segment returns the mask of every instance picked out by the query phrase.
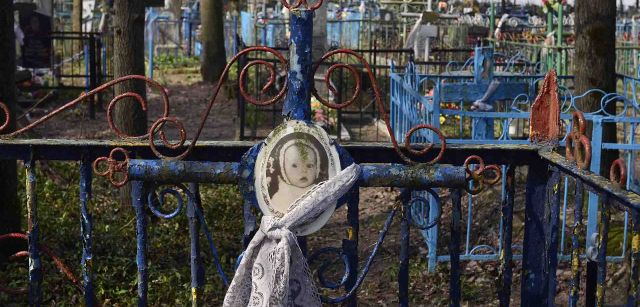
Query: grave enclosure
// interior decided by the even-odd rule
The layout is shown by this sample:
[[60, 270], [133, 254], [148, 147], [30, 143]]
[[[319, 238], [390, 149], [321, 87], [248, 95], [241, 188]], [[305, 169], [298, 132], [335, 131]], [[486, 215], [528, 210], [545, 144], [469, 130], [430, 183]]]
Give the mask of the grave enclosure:
[[[357, 305], [359, 288], [366, 279], [377, 278], [367, 274], [394, 220], [400, 220], [400, 248], [395, 261], [399, 262], [396, 291], [400, 305], [409, 306], [409, 253], [419, 239], [410, 237], [410, 228], [417, 228], [437, 237], [436, 225], [449, 228], [450, 236], [446, 258], [450, 263], [449, 304], [458, 307], [461, 302], [461, 262], [473, 253], [462, 252], [462, 194], [481, 194], [485, 188], [502, 181], [504, 190], [499, 207], [501, 226], [500, 255], [494, 255], [499, 264], [498, 299], [502, 306], [508, 306], [512, 299], [524, 306], [554, 305], [558, 287], [556, 270], [563, 257], [571, 261], [569, 304], [605, 305], [606, 293], [608, 231], [612, 212], [628, 213], [631, 250], [618, 259], [629, 263], [630, 269], [626, 277], [630, 286], [622, 302], [634, 306], [639, 298], [640, 234], [640, 196], [628, 190], [628, 169], [623, 159], [613, 164], [610, 181], [590, 169], [592, 146], [605, 146], [586, 136], [585, 121], [597, 116], [576, 110], [562, 115], [564, 97], [558, 95], [558, 82], [554, 73], [522, 79], [507, 73], [492, 95], [499, 100], [515, 99], [526, 90], [532, 99], [537, 95], [529, 113], [519, 113], [514, 117], [531, 120], [530, 138], [515, 141], [489, 144], [495, 127], [487, 114], [450, 111], [441, 111], [444, 116], [474, 116], [474, 141], [449, 141], [439, 128], [440, 113], [422, 115], [414, 120], [398, 113], [421, 104], [425, 113], [440, 112], [439, 101], [473, 102], [487, 93], [493, 79], [492, 48], [476, 49], [473, 73], [443, 75], [436, 78], [434, 96], [426, 97], [419, 92], [418, 76], [408, 67], [404, 76], [392, 76], [391, 93], [392, 111], [387, 113], [370, 64], [356, 52], [344, 49], [331, 51], [318, 60], [311, 57], [313, 13], [323, 2], [300, 1], [293, 4], [282, 1], [291, 11], [289, 57], [268, 47], [249, 47], [233, 57], [224, 74], [240, 57], [255, 53], [269, 54], [271, 61], [251, 60], [244, 67], [261, 66], [270, 72], [271, 82], [276, 78], [275, 65], [287, 68], [286, 84], [271, 97], [253, 97], [241, 86], [240, 93], [244, 101], [261, 107], [282, 101], [282, 116], [290, 123], [310, 126], [312, 96], [331, 109], [347, 108], [361, 92], [362, 77], [372, 85], [372, 97], [391, 137], [391, 143], [331, 143], [341, 170], [357, 162], [361, 169], [357, 182], [336, 204], [347, 207], [347, 229], [340, 245], [321, 248], [306, 258], [330, 257], [341, 265], [342, 278], [333, 281], [323, 278], [329, 264], [313, 267], [316, 286], [337, 290], [336, 296], [322, 297], [323, 303]], [[217, 269], [209, 278], [221, 278], [225, 284], [229, 283], [216, 252], [216, 234], [210, 231], [202, 212], [208, 208], [200, 202], [198, 185], [205, 183], [238, 185], [243, 196], [244, 232], [236, 236], [247, 245], [259, 228], [254, 210], [263, 210], [254, 181], [262, 175], [255, 173], [260, 154], [270, 143], [198, 141], [222, 83], [217, 84], [214, 96], [204, 111], [198, 132], [185, 131], [180, 121], [169, 112], [169, 99], [162, 86], [143, 76], [129, 76], [116, 79], [88, 92], [30, 125], [13, 132], [4, 132], [0, 144], [0, 158], [23, 160], [26, 168], [27, 217], [29, 226], [26, 234], [0, 234], [0, 243], [11, 238], [28, 240], [28, 251], [15, 255], [29, 260], [28, 288], [25, 292], [2, 286], [1, 291], [14, 291], [14, 295], [28, 295], [30, 305], [40, 306], [43, 289], [42, 255], [55, 253], [40, 244], [39, 225], [48, 221], [38, 219], [38, 209], [46, 200], [36, 199], [36, 160], [80, 161], [79, 203], [82, 245], [81, 286], [86, 305], [98, 305], [92, 279], [92, 215], [88, 205], [93, 175], [105, 176], [118, 188], [130, 182], [135, 221], [138, 306], [147, 306], [148, 282], [147, 257], [149, 211], [158, 218], [169, 219], [185, 213], [189, 219], [189, 228], [192, 299], [194, 305], [207, 305], [201, 299], [204, 284], [201, 248], [210, 249]], [[146, 135], [135, 137], [124, 136], [109, 120], [111, 128], [120, 139], [111, 141], [49, 140], [22, 139], [18, 136], [113, 85], [131, 79], [144, 80], [148, 86], [159, 91], [166, 105], [164, 114], [154, 122]], [[371, 255], [358, 255], [360, 216], [359, 187], [393, 187], [401, 190], [401, 201], [390, 210]], [[316, 61], [328, 63], [326, 82], [339, 70], [352, 75], [356, 83], [354, 95], [337, 102], [322, 97], [315, 88]], [[514, 254], [513, 229], [516, 169], [527, 167], [524, 233], [520, 254]], [[563, 201], [574, 212], [570, 250], [563, 255], [565, 219], [560, 219], [563, 195], [571, 194], [573, 202]], [[511, 297], [514, 263], [522, 266], [520, 297]], [[176, 197], [178, 206], [171, 212], [160, 211], [166, 197]], [[359, 64], [333, 63], [336, 56], [347, 56]], [[584, 236], [585, 221], [598, 236]], [[177, 129], [180, 140], [168, 140], [166, 134]], [[590, 216], [583, 216], [585, 199], [594, 197], [588, 204]], [[9, 110], [1, 103], [5, 122], [9, 123]], [[451, 212], [449, 221], [439, 220], [444, 210]], [[450, 196], [445, 203], [437, 191], [447, 191]], [[560, 128], [560, 120], [572, 123], [563, 132]], [[57, 264], [65, 274], [72, 274], [64, 264]], [[441, 80], [466, 78], [468, 83]], [[401, 94], [412, 99], [393, 102]], [[126, 96], [120, 96], [109, 102], [110, 107]], [[299, 245], [306, 246], [306, 237], [299, 236]], [[428, 251], [438, 259], [437, 252], [430, 247]], [[558, 144], [567, 148], [558, 152]]]

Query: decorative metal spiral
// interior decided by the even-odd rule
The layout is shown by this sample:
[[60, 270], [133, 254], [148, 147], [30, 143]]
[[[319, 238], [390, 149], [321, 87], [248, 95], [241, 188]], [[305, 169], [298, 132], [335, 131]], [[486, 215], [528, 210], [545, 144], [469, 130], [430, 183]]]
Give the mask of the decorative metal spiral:
[[425, 190], [435, 199], [435, 203], [432, 205], [435, 205], [437, 209], [437, 216], [433, 218], [431, 222], [426, 222], [426, 224], [424, 220], [425, 214], [419, 209], [423, 209], [429, 210], [429, 201], [426, 197], [412, 195], [412, 196], [409, 202], [409, 206], [411, 210], [411, 221], [414, 226], [421, 230], [427, 230], [437, 225], [440, 219], [442, 214], [441, 205], [441, 200], [438, 194], [432, 189]]
[[584, 170], [588, 169], [591, 161], [591, 156], [592, 152], [590, 139], [585, 135], [586, 131], [586, 127], [584, 115], [581, 111], [573, 111], [572, 127], [572, 131], [568, 133], [566, 140], [565, 152], [565, 156], [567, 160], [572, 162], [575, 161], [578, 168]]
[[[68, 266], [44, 243], [40, 243], [38, 247], [42, 252], [50, 257], [55, 265], [75, 287], [81, 293], [83, 292], [83, 288], [74, 274]], [[21, 240], [27, 242], [28, 240], [28, 235], [21, 233], [11, 233], [0, 235], [0, 244], [5, 241], [14, 240]], [[0, 291], [12, 295], [21, 295], [29, 293], [27, 288], [10, 288], [0, 284]], [[29, 256], [28, 251], [19, 251], [9, 257], [9, 260], [17, 260], [21, 258], [25, 258]]]
[[[108, 157], [100, 157], [95, 160], [92, 165], [94, 171], [97, 175], [105, 177], [116, 187], [123, 187], [128, 181], [128, 174], [129, 152], [121, 147], [112, 149]], [[118, 160], [116, 156], [118, 153], [122, 155], [123, 160]], [[122, 174], [122, 178], [118, 179], [117, 174]]]
[[[168, 117], [170, 110], [168, 94], [165, 88], [157, 82], [144, 76], [138, 75], [129, 75], [112, 80], [101, 85], [90, 91], [81, 93], [78, 97], [56, 109], [28, 125], [13, 132], [2, 135], [4, 137], [14, 137], [27, 131], [31, 130], [59, 114], [60, 113], [77, 105], [89, 97], [93, 96], [105, 91], [109, 88], [120, 83], [131, 80], [141, 80], [151, 87], [155, 88], [159, 92], [162, 99], [164, 108], [162, 118]], [[129, 138], [146, 138], [150, 135], [147, 133], [139, 136], [129, 135], [121, 131], [114, 123], [112, 114], [116, 104], [121, 100], [125, 98], [132, 98], [140, 104], [143, 111], [146, 111], [148, 103], [141, 95], [133, 92], [126, 92], [115, 97], [108, 103], [106, 116], [109, 126], [118, 137]], [[4, 121], [0, 127], [0, 134], [8, 127], [10, 120], [10, 113], [8, 108], [4, 103], [0, 102], [0, 107], [5, 115]]]
[[[284, 69], [288, 71], [288, 64], [284, 57], [277, 51], [271, 48], [261, 46], [246, 48], [235, 55], [226, 65], [216, 86], [212, 97], [202, 115], [198, 129], [187, 148], [177, 155], [171, 156], [161, 153], [156, 146], [155, 136], [159, 135], [161, 143], [167, 148], [171, 150], [177, 150], [183, 147], [187, 139], [187, 135], [184, 131], [184, 126], [174, 117], [167, 116], [160, 118], [153, 123], [148, 133], [149, 145], [151, 149], [157, 157], [168, 160], [180, 160], [189, 155], [198, 140], [222, 86], [227, 79], [230, 68], [241, 57], [252, 52], [265, 52], [273, 55]], [[239, 75], [240, 80], [240, 93], [246, 101], [258, 106], [264, 106], [276, 103], [283, 98], [287, 90], [286, 79], [284, 80], [285, 84], [275, 96], [262, 99], [255, 98], [248, 94], [243, 85], [249, 68], [259, 65], [265, 66], [270, 73], [270, 77], [267, 83], [262, 89], [262, 94], [266, 94], [271, 88], [275, 88], [277, 74], [273, 63], [263, 60], [253, 60], [246, 64]], [[179, 130], [180, 139], [174, 143], [169, 142], [166, 137], [163, 130], [166, 123], [170, 123]]]
[[[361, 64], [368, 77], [372, 87], [376, 104], [378, 108], [380, 116], [384, 121], [391, 139], [394, 149], [403, 161], [409, 164], [415, 164], [416, 162], [406, 155], [400, 147], [394, 135], [389, 119], [389, 115], [386, 111], [382, 100], [382, 96], [375, 77], [369, 64], [360, 54], [348, 49], [337, 49], [327, 53], [314, 65], [314, 74], [316, 73], [321, 63], [337, 55], [345, 55], [353, 57]], [[345, 108], [352, 104], [360, 94], [362, 90], [362, 81], [358, 70], [353, 65], [344, 63], [338, 63], [330, 65], [324, 78], [325, 84], [331, 93], [337, 96], [338, 92], [333, 86], [330, 81], [332, 75], [336, 69], [346, 69], [352, 74], [355, 82], [355, 87], [353, 95], [348, 99], [342, 102], [334, 103], [320, 96], [316, 88], [312, 88], [312, 94], [324, 105], [330, 108], [337, 109]], [[446, 140], [444, 136], [436, 127], [426, 124], [420, 124], [410, 129], [405, 135], [404, 150], [413, 156], [425, 156], [434, 146], [433, 142], [418, 150], [414, 149], [411, 143], [411, 136], [419, 130], [425, 129], [433, 131], [439, 139], [441, 146], [437, 156], [433, 159], [427, 162], [427, 164], [435, 164], [441, 159], [443, 154], [446, 149]]]
[[[467, 174], [467, 180], [470, 184], [465, 185], [465, 190], [472, 195], [476, 195], [483, 191], [485, 187], [494, 185], [500, 181], [502, 177], [502, 172], [499, 166], [495, 165], [485, 165], [484, 160], [480, 157], [476, 155], [470, 155], [465, 161], [463, 165]], [[475, 163], [478, 167], [474, 169], [470, 166]], [[493, 177], [489, 177], [491, 172], [495, 173]]]
[[[171, 219], [177, 216], [181, 211], [183, 207], [183, 199], [179, 191], [175, 189], [171, 188], [166, 188], [162, 190], [157, 194], [152, 188], [148, 194], [148, 206], [153, 214], [160, 218], [167, 219]], [[176, 209], [172, 212], [168, 213], [163, 213], [159, 208], [165, 204], [165, 197], [168, 193], [176, 199], [177, 203]]]
[[[347, 293], [339, 297], [333, 298], [321, 296], [322, 303], [335, 304], [340, 304], [353, 296], [361, 285], [369, 271], [370, 267], [378, 252], [392, 223], [394, 217], [398, 210], [399, 206], [394, 206], [387, 218], [377, 241], [374, 246], [372, 251], [362, 269], [357, 277], [353, 286]], [[337, 261], [323, 262], [317, 272], [318, 280], [319, 278], [321, 286], [331, 289], [336, 289], [346, 284], [347, 278], [351, 273], [351, 269], [346, 260], [346, 256], [341, 249], [335, 248], [322, 248], [309, 257], [309, 265], [310, 265], [323, 254], [333, 254], [340, 255], [344, 268], [344, 273], [340, 281], [336, 283], [328, 281], [324, 276], [324, 272], [332, 266]]]

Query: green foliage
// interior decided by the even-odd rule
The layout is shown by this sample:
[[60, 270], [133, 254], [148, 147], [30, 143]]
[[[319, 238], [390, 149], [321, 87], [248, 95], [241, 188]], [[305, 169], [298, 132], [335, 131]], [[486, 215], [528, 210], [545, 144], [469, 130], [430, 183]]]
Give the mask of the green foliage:
[[180, 68], [191, 67], [195, 67], [199, 65], [200, 61], [199, 57], [192, 57], [178, 56], [170, 54], [159, 54], [154, 57], [154, 67], [161, 69]]
[[[93, 198], [88, 207], [93, 216], [93, 261], [94, 287], [98, 301], [106, 305], [134, 305], [137, 300], [137, 282], [135, 218], [132, 208], [123, 208], [119, 201], [119, 192], [101, 177], [93, 179]], [[78, 163], [49, 163], [49, 167], [37, 166], [37, 182], [38, 216], [41, 240], [63, 260], [81, 281], [82, 275], [80, 260], [83, 245], [80, 239], [79, 172]], [[191, 291], [190, 280], [190, 243], [186, 213], [184, 209], [175, 219], [167, 220], [157, 218], [148, 210], [148, 246], [149, 304], [153, 306], [162, 305], [181, 306], [190, 304]], [[201, 186], [201, 195], [205, 216], [227, 276], [231, 277], [236, 260], [242, 248], [242, 200], [236, 186], [209, 186]], [[82, 305], [82, 293], [77, 289], [56, 269], [48, 256], [42, 255], [44, 270], [43, 296], [45, 305]], [[203, 299], [209, 305], [219, 305], [224, 296], [224, 288], [217, 274], [206, 239], [201, 231], [200, 246], [205, 268], [206, 284]], [[0, 277], [0, 283], [15, 287], [27, 287], [27, 262], [25, 260], [10, 264]], [[0, 305], [15, 304], [21, 306], [27, 304], [27, 296], [11, 296], [0, 293]], [[23, 167], [20, 171], [20, 200], [26, 204], [24, 180], [25, 174]], [[160, 209], [164, 212], [175, 210], [175, 200], [167, 202], [166, 206]], [[26, 218], [22, 227], [26, 230]]]

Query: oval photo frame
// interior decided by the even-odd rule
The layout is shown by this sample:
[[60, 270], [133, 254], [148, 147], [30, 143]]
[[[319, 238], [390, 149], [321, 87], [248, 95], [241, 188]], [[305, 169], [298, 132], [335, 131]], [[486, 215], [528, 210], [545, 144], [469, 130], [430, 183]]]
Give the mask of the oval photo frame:
[[[339, 173], [341, 169], [340, 160], [335, 146], [323, 128], [313, 124], [296, 120], [289, 120], [275, 128], [265, 140], [264, 144], [257, 157], [254, 172], [254, 185], [259, 206], [264, 215], [282, 217], [293, 202], [319, 182], [325, 181]], [[296, 228], [295, 234], [304, 236], [313, 233], [324, 226], [335, 210], [335, 205], [329, 208], [315, 220]]]

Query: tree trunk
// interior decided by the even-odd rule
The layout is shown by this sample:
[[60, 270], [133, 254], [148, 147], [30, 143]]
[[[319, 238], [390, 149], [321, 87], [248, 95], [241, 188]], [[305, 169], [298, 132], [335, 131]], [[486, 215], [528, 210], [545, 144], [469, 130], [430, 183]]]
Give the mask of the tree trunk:
[[[145, 75], [144, 44], [145, 10], [144, 1], [132, 0], [114, 0], [114, 54], [113, 61], [115, 78], [133, 74]], [[135, 136], [145, 134], [147, 129], [147, 116], [138, 102], [130, 98], [119, 101], [115, 106], [113, 114], [115, 125], [126, 134]], [[127, 92], [133, 92], [145, 97], [146, 91], [145, 82], [136, 80], [122, 83], [115, 86], [115, 96]], [[130, 184], [121, 189], [121, 198], [123, 205], [128, 208], [131, 203], [130, 196]]]
[[[0, 132], [0, 134], [5, 134], [15, 129], [15, 101], [16, 89], [15, 85], [16, 55], [15, 37], [13, 28], [14, 24], [14, 14], [13, 1], [0, 1], [0, 60], [0, 92], [0, 101], [7, 105], [10, 110], [12, 120], [8, 129]], [[20, 232], [21, 218], [21, 207], [19, 206], [17, 194], [17, 168], [15, 160], [0, 160], [0, 207], [0, 234], [15, 232]], [[15, 246], [9, 247], [5, 246], [0, 253], [0, 263], [10, 254], [16, 251]], [[0, 112], [0, 123], [4, 123], [5, 119], [3, 112]]]
[[[576, 37], [575, 48], [575, 71], [576, 93], [582, 93], [593, 88], [598, 88], [608, 92], [616, 92], [615, 60], [616, 62], [615, 44], [616, 2], [609, 0], [592, 0], [590, 1], [576, 1], [575, 10]], [[600, 97], [596, 95], [590, 95], [576, 102], [579, 108], [587, 113], [600, 109]], [[617, 157], [617, 153], [612, 151], [604, 151], [602, 155], [601, 174], [607, 174], [612, 161]], [[606, 124], [603, 131], [603, 142], [616, 142], [616, 130], [615, 125]], [[607, 112], [615, 113], [615, 103], [608, 103]]]
[[73, 0], [72, 15], [72, 31], [75, 32], [82, 32], [82, 17], [83, 5], [82, 0]]
[[224, 37], [223, 5], [221, 0], [201, 0], [200, 12], [201, 16], [201, 39], [202, 43], [201, 68], [201, 73], [203, 81], [212, 83], [218, 80], [226, 64]]

